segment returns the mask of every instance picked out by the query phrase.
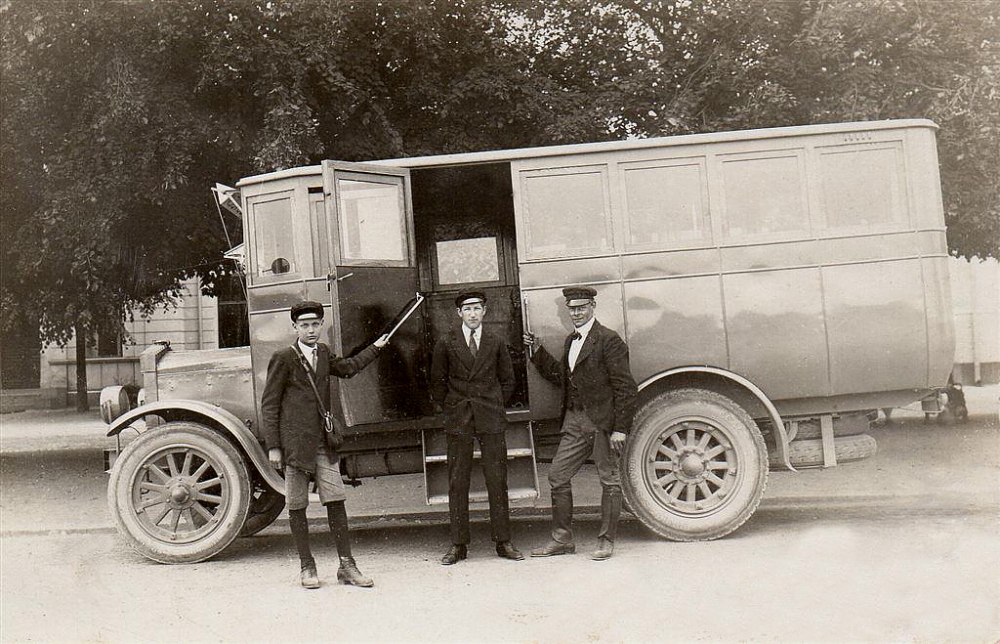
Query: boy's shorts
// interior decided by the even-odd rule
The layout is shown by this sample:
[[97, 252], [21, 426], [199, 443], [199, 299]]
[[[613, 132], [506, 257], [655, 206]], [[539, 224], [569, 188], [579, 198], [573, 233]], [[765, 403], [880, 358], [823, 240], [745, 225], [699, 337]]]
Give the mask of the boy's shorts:
[[329, 452], [322, 447], [316, 454], [316, 470], [314, 475], [290, 465], [285, 467], [285, 493], [288, 510], [296, 510], [305, 509], [308, 505], [309, 482], [311, 478], [315, 478], [317, 490], [321, 503], [325, 504], [331, 502], [346, 500], [346, 494], [339, 467], [339, 459], [333, 460]]

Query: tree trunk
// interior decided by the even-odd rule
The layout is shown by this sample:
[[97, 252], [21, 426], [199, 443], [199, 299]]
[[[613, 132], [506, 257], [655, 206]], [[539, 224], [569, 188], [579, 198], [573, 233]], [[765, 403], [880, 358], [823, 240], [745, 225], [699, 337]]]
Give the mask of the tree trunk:
[[86, 362], [86, 358], [87, 336], [82, 324], [76, 323], [74, 329], [76, 344], [76, 409], [80, 412], [84, 412], [89, 410]]

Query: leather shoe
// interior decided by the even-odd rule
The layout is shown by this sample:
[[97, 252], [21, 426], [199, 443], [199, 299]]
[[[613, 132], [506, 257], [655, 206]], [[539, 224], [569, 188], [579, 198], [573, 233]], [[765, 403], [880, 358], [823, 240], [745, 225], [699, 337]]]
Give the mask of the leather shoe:
[[300, 576], [301, 584], [304, 588], [311, 589], [315, 589], [320, 587], [320, 585], [315, 564], [307, 564], [302, 566]]
[[571, 543], [564, 543], [553, 540], [551, 540], [540, 548], [536, 548], [531, 551], [531, 557], [544, 557], [567, 554], [574, 554], [576, 551], [575, 544]]
[[614, 542], [605, 537], [599, 537], [597, 545], [591, 556], [592, 560], [599, 561], [607, 560], [613, 555], [614, 549]]
[[342, 584], [363, 587], [371, 587], [375, 584], [372, 579], [365, 576], [360, 572], [353, 557], [340, 557], [340, 565], [337, 572], [338, 581]]
[[510, 541], [505, 541], [503, 542], [497, 542], [496, 547], [496, 552], [498, 556], [512, 560], [519, 561], [524, 559], [524, 555], [514, 547]]
[[442, 565], [452, 565], [461, 560], [465, 560], [467, 557], [467, 545], [452, 545], [444, 556], [442, 557], [441, 562]]

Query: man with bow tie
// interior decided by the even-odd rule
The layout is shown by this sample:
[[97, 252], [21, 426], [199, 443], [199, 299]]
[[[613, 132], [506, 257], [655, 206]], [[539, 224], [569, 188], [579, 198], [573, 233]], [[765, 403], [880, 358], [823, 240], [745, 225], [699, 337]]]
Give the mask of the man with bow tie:
[[486, 295], [479, 290], [459, 294], [454, 303], [462, 324], [436, 343], [433, 352], [431, 371], [431, 397], [444, 411], [448, 453], [450, 534], [452, 545], [441, 560], [442, 565], [451, 565], [466, 559], [469, 540], [469, 491], [475, 440], [479, 441], [482, 466], [488, 494], [491, 530], [497, 555], [506, 559], [520, 560], [524, 557], [511, 543], [508, 499], [505, 403], [515, 388], [514, 372], [506, 343], [499, 337], [483, 328], [483, 318], [486, 312]]
[[632, 424], [637, 388], [631, 373], [627, 345], [616, 332], [601, 325], [595, 318], [597, 291], [589, 286], [563, 288], [567, 310], [575, 329], [564, 341], [563, 360], [557, 360], [529, 333], [524, 334], [524, 342], [530, 349], [532, 362], [542, 376], [563, 390], [563, 412], [560, 443], [548, 473], [551, 490], [553, 525], [550, 542], [531, 551], [533, 558], [575, 553], [572, 529], [572, 478], [588, 458], [593, 456], [602, 485], [601, 524], [592, 560], [606, 560], [612, 556], [622, 501], [621, 475], [619, 469], [619, 457]]
[[353, 357], [345, 358], [335, 356], [327, 345], [319, 341], [324, 319], [323, 305], [317, 302], [303, 301], [292, 306], [290, 314], [296, 337], [296, 343], [275, 352], [269, 361], [265, 386], [262, 397], [262, 430], [271, 465], [284, 473], [290, 527], [300, 559], [300, 576], [302, 587], [318, 588], [320, 584], [310, 546], [306, 514], [309, 480], [314, 478], [320, 500], [327, 508], [329, 527], [334, 536], [340, 562], [337, 577], [341, 583], [365, 587], [373, 586], [373, 581], [360, 573], [351, 552], [348, 523], [345, 505], [346, 496], [336, 452], [342, 429], [342, 421], [331, 414], [331, 375], [342, 378], [353, 376], [374, 360], [389, 340], [385, 334]]

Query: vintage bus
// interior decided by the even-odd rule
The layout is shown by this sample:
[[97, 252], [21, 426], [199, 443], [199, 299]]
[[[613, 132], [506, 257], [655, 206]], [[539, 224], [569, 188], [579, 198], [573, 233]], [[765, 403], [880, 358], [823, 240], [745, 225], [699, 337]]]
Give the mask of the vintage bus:
[[[347, 356], [378, 336], [405, 302], [419, 293], [424, 300], [372, 367], [340, 385], [339, 411], [350, 428], [340, 464], [349, 479], [423, 472], [428, 503], [447, 503], [446, 442], [426, 391], [432, 343], [457, 321], [452, 299], [458, 290], [476, 287], [489, 295], [486, 325], [506, 337], [518, 376], [518, 389], [507, 404], [510, 498], [538, 497], [538, 462], [550, 459], [558, 442], [560, 394], [525, 360], [522, 331], [534, 332], [556, 354], [570, 326], [560, 291], [567, 284], [597, 288], [597, 318], [626, 338], [641, 396], [623, 459], [625, 496], [630, 510], [651, 531], [674, 540], [703, 540], [727, 535], [751, 517], [763, 495], [769, 468], [827, 467], [873, 455], [876, 441], [866, 432], [872, 410], [918, 400], [946, 381], [954, 360], [947, 252], [933, 122], [897, 120], [793, 127], [350, 163], [334, 161], [243, 178], [234, 199], [242, 213], [251, 347], [182, 352], [157, 344], [142, 354], [144, 403], [135, 409], [114, 389], [103, 398], [110, 437], [130, 427], [140, 432], [114, 461], [108, 499], [123, 536], [144, 555], [161, 562], [200, 561], [217, 553], [240, 534], [252, 534], [272, 522], [283, 508], [283, 479], [268, 463], [259, 435], [261, 394], [270, 353], [292, 340], [288, 309], [299, 299], [319, 300], [328, 306], [327, 343]], [[481, 478], [474, 483], [473, 500], [486, 499]]]

